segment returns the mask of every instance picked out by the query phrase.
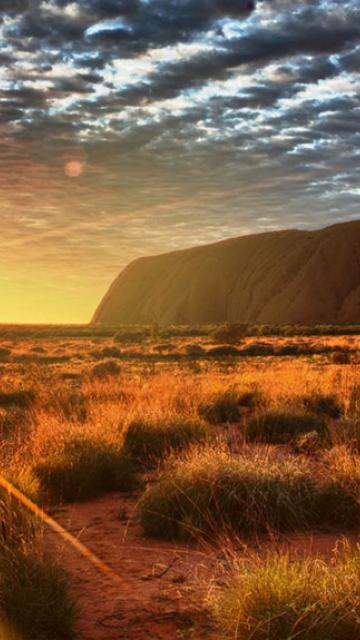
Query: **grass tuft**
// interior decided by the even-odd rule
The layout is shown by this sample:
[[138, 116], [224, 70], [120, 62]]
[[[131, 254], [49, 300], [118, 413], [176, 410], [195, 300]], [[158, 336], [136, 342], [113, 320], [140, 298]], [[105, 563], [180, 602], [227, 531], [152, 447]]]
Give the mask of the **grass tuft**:
[[211, 432], [207, 424], [201, 421], [196, 421], [181, 419], [175, 419], [167, 420], [166, 419], [154, 421], [136, 420], [129, 424], [124, 437], [124, 452], [140, 465], [146, 468], [152, 467], [158, 465], [171, 451], [181, 451], [187, 448], [191, 444], [200, 443], [210, 438]]
[[177, 463], [162, 476], [157, 484], [151, 486], [143, 497], [141, 505], [141, 520], [146, 535], [176, 539], [204, 535], [216, 536], [224, 533], [251, 534], [278, 531], [302, 530], [309, 527], [354, 526], [360, 523], [360, 506], [356, 498], [350, 494], [342, 484], [314, 479], [306, 462], [289, 457], [274, 462], [268, 454], [259, 454], [232, 456], [224, 451], [210, 447], [204, 450], [198, 450], [189, 453], [184, 462]]
[[237, 422], [242, 418], [244, 408], [252, 410], [266, 405], [266, 398], [262, 392], [257, 390], [250, 390], [240, 391], [230, 388], [216, 394], [207, 402], [200, 404], [198, 411], [200, 416], [213, 424], [218, 424], [230, 422]]
[[352, 640], [359, 638], [360, 566], [360, 556], [358, 552], [353, 555], [349, 554], [337, 560], [336, 564], [329, 566], [317, 559], [299, 561], [290, 559], [288, 555], [269, 556], [265, 562], [255, 560], [238, 564], [224, 589], [216, 591], [210, 596], [210, 605], [223, 633], [223, 637], [241, 640]]
[[134, 468], [132, 462], [123, 454], [120, 445], [89, 438], [76, 438], [66, 442], [61, 452], [50, 456], [35, 466], [32, 471], [39, 481], [41, 490], [54, 500], [70, 502], [90, 499], [112, 490], [129, 491], [136, 485]]
[[268, 411], [251, 417], [246, 426], [245, 435], [248, 442], [254, 442], [270, 444], [285, 444], [291, 442], [299, 436], [306, 433], [315, 432], [319, 434], [325, 442], [328, 438], [328, 429], [325, 420], [320, 416], [309, 413], [294, 413], [288, 412]]
[[302, 403], [306, 410], [312, 413], [330, 417], [336, 419], [340, 418], [343, 412], [343, 410], [335, 394], [312, 393], [303, 397], [302, 399]]

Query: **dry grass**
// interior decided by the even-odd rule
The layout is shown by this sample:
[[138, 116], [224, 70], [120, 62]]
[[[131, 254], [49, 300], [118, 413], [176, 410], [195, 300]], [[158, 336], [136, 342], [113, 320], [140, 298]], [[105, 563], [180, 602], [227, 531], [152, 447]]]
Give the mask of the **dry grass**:
[[[264, 329], [265, 338], [243, 337], [235, 355], [214, 352], [215, 340], [207, 333], [190, 333], [182, 338], [175, 330], [167, 337], [121, 331], [114, 344], [113, 333], [85, 332], [82, 338], [74, 334], [52, 335], [49, 327], [46, 337], [7, 333], [0, 346], [0, 427], [2, 439], [0, 457], [4, 473], [37, 500], [77, 500], [115, 489], [130, 490], [141, 476], [141, 468], [162, 464], [165, 474], [145, 495], [142, 505], [144, 528], [153, 535], [163, 535], [165, 519], [169, 537], [206, 534], [212, 542], [222, 533], [248, 534], [303, 528], [335, 527], [342, 532], [358, 522], [360, 491], [360, 387], [358, 383], [360, 336], [273, 337]], [[299, 639], [330, 640], [356, 640], [351, 609], [356, 599], [355, 559], [348, 566], [350, 588], [343, 598], [344, 571], [329, 573], [321, 566], [299, 562], [295, 567], [280, 558], [265, 567], [254, 565], [245, 569], [246, 580], [218, 597], [217, 614], [226, 633], [240, 640], [290, 640], [292, 625], [300, 629]], [[41, 547], [30, 545], [27, 540], [15, 539], [9, 573], [2, 570], [4, 590], [10, 595], [11, 575], [16, 588], [20, 577], [37, 585], [42, 611], [46, 610], [45, 604], [58, 594], [60, 614], [71, 619], [62, 580], [45, 561]], [[245, 444], [243, 434], [249, 433], [249, 420], [258, 425], [265, 415], [307, 415], [297, 433], [311, 441], [292, 448], [310, 455], [304, 456], [292, 453], [283, 437], [264, 451], [255, 444]], [[34, 611], [30, 590], [23, 589], [23, 595], [8, 598], [9, 617], [20, 618], [18, 611], [28, 603], [30, 612]], [[265, 595], [267, 580], [273, 580], [275, 617], [285, 621], [283, 628], [270, 625]], [[58, 635], [43, 621], [36, 640], [68, 637]], [[313, 446], [313, 433], [326, 434], [326, 446]], [[313, 584], [303, 591], [301, 585], [312, 571]], [[206, 442], [210, 431], [215, 431], [218, 439], [209, 447]], [[275, 428], [270, 425], [268, 441], [274, 442]], [[235, 422], [239, 438], [225, 424]], [[175, 452], [181, 451], [181, 459], [173, 466]], [[249, 599], [243, 598], [242, 584], [248, 588]], [[186, 452], [195, 442], [198, 449]], [[280, 571], [286, 572], [281, 586]], [[319, 592], [326, 587], [327, 599]], [[318, 630], [314, 636], [314, 619]]]

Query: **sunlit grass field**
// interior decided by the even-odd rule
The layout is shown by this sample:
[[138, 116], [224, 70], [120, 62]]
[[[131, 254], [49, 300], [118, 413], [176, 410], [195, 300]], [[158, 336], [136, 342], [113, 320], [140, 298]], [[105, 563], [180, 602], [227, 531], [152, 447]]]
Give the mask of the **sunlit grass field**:
[[[283, 335], [244, 335], [211, 329], [161, 336], [155, 327], [146, 332], [95, 331], [57, 331], [6, 327], [0, 333], [0, 386], [1, 474], [46, 510], [63, 502], [77, 503], [117, 491], [141, 493], [138, 509], [145, 537], [191, 543], [199, 539], [224, 548], [231, 558], [223, 585], [211, 589], [202, 606], [211, 613], [220, 637], [261, 640], [313, 639], [318, 640], [355, 640], [360, 637], [360, 556], [356, 544], [335, 562], [299, 558], [294, 564], [284, 553], [267, 558], [260, 550], [250, 559], [236, 556], [233, 541], [252, 542], [290, 532], [314, 533], [329, 532], [355, 539], [360, 528], [360, 337], [354, 332], [350, 335], [296, 335], [296, 331], [283, 331]], [[3, 493], [1, 503], [0, 605], [9, 638], [48, 640], [76, 638], [76, 607], [64, 571], [44, 548], [42, 526]]]

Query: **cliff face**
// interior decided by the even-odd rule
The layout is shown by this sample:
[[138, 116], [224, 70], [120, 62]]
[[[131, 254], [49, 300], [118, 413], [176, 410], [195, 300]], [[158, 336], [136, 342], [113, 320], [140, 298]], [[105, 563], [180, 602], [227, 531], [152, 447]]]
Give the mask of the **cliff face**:
[[108, 324], [122, 324], [158, 322], [162, 324], [180, 323], [191, 324], [231, 321], [255, 323], [293, 323], [360, 322], [360, 220], [313, 231], [288, 230], [240, 237], [204, 246], [136, 260], [128, 265], [114, 281], [95, 313], [93, 321]]

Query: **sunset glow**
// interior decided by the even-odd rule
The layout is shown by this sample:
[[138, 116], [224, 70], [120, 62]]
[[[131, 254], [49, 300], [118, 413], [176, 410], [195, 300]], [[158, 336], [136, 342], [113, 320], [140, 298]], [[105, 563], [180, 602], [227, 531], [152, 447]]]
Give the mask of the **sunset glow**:
[[7, 303], [1, 303], [0, 321], [87, 321], [115, 275], [132, 259], [249, 233], [289, 228], [311, 229], [359, 217], [360, 9], [356, 0], [310, 0], [306, 2], [283, 0], [190, 0], [166, 3], [161, 0], [13, 1], [5, 0], [0, 26], [1, 147], [0, 152], [0, 276]]

